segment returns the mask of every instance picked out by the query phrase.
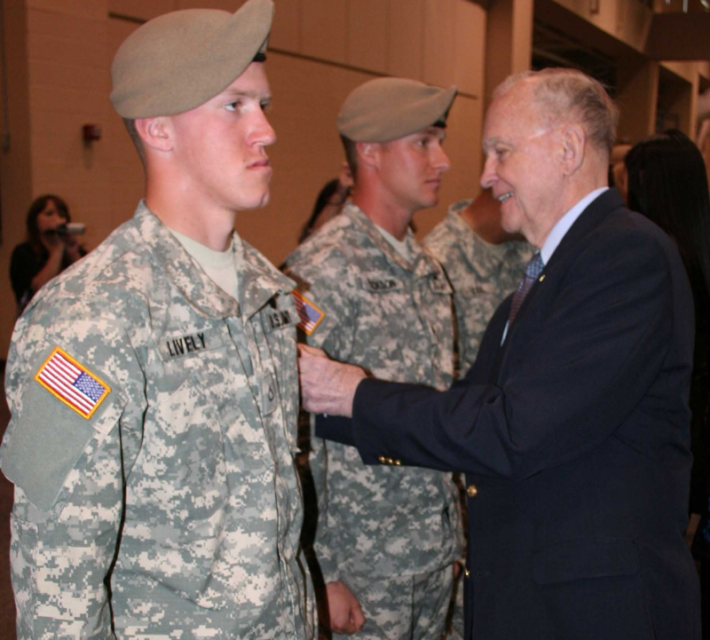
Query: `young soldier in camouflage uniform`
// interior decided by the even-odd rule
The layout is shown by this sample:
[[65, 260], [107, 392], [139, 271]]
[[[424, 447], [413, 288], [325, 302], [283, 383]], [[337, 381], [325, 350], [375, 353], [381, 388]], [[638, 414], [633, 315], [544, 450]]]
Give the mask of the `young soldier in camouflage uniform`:
[[250, 0], [237, 14], [210, 10], [180, 11], [149, 21], [126, 40], [114, 58], [112, 103], [132, 132], [145, 161], [147, 194], [132, 220], [121, 226], [95, 251], [38, 293], [17, 325], [10, 354], [6, 391], [13, 416], [2, 449], [2, 471], [16, 484], [11, 553], [19, 639], [119, 638], [302, 639], [313, 637], [312, 596], [298, 556], [302, 504], [294, 464], [297, 399], [295, 314], [289, 281], [232, 231], [237, 210], [258, 208], [268, 202], [270, 170], [265, 148], [276, 139], [262, 109], [271, 97], [262, 62], [273, 11], [271, 0]]
[[[389, 78], [371, 81], [353, 91], [343, 104], [338, 123], [355, 181], [351, 200], [338, 215], [287, 258], [288, 271], [297, 281], [304, 298], [301, 304], [309, 344], [321, 347], [333, 358], [362, 365], [375, 375], [390, 380], [426, 383], [443, 390], [451, 384], [453, 373], [453, 325], [450, 287], [440, 265], [420, 247], [408, 226], [416, 210], [436, 205], [441, 178], [450, 165], [441, 145], [446, 116], [455, 95], [455, 88], [443, 90], [413, 81]], [[331, 629], [344, 634], [362, 630], [358, 637], [397, 639], [438, 638], [443, 630], [452, 586], [452, 564], [461, 552], [456, 493], [449, 474], [402, 470], [395, 459], [382, 468], [365, 467], [354, 447], [314, 443], [316, 457], [311, 461], [322, 510], [319, 516], [316, 549], [326, 586]]]
[[[501, 302], [515, 289], [532, 254], [530, 246], [502, 229], [500, 221], [500, 203], [493, 198], [489, 190], [485, 190], [474, 200], [460, 201], [450, 206], [445, 219], [436, 226], [424, 240], [424, 245], [442, 264], [454, 291], [454, 302], [456, 321], [456, 379], [462, 378], [474, 363], [482, 337], [490, 319]], [[464, 638], [463, 586], [460, 575], [454, 586], [455, 601], [447, 640]], [[466, 507], [465, 495], [461, 495], [462, 512]], [[461, 492], [464, 487], [458, 482]]]
[[530, 246], [520, 238], [504, 232], [500, 224], [500, 205], [491, 195], [489, 190], [485, 190], [474, 200], [466, 200], [451, 205], [444, 220], [437, 225], [425, 238], [424, 245], [442, 264], [453, 288], [457, 331], [457, 347], [458, 377], [463, 377], [475, 361], [482, 336], [496, 308], [516, 287], [532, 254]]

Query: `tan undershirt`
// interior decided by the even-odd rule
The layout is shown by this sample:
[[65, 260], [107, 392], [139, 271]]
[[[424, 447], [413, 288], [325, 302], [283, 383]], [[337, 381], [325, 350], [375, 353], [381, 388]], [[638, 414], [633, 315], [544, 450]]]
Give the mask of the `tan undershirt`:
[[410, 253], [408, 247], [406, 238], [402, 241], [397, 240], [394, 236], [379, 226], [375, 225], [378, 230], [385, 239], [393, 248], [397, 252], [408, 261], [410, 261]]
[[188, 253], [202, 268], [209, 277], [226, 293], [237, 300], [238, 294], [238, 279], [232, 240], [228, 249], [222, 252], [213, 250], [189, 237], [170, 228], [170, 231]]

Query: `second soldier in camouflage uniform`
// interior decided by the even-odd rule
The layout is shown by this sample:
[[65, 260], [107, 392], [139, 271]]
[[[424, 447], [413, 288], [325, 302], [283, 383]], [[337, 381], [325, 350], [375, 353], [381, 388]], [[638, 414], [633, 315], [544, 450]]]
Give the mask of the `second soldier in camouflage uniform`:
[[[453, 328], [451, 290], [440, 265], [419, 246], [408, 226], [416, 210], [436, 204], [441, 177], [450, 165], [440, 145], [447, 112], [456, 93], [453, 88], [446, 91], [407, 80], [381, 79], [365, 84], [350, 94], [341, 111], [339, 126], [355, 178], [352, 203], [287, 258], [288, 271], [299, 283], [309, 344], [321, 347], [333, 358], [363, 366], [375, 376], [389, 380], [417, 382], [445, 390], [453, 378]], [[357, 637], [399, 639], [440, 637], [450, 600], [453, 562], [461, 553], [460, 525], [456, 493], [450, 474], [398, 468], [398, 460], [383, 460], [380, 468], [365, 467], [354, 447], [315, 441], [311, 464], [322, 504], [315, 547], [326, 585], [331, 626], [335, 632], [352, 633], [365, 623]]]
[[[197, 10], [168, 14], [139, 28], [121, 47], [114, 63], [114, 106], [140, 134], [147, 170], [147, 197], [134, 216], [86, 258], [41, 290], [16, 326], [8, 367], [7, 394], [13, 416], [2, 449], [2, 470], [16, 484], [11, 556], [19, 640], [92, 638], [261, 639], [312, 638], [315, 625], [311, 590], [299, 559], [301, 500], [294, 464], [297, 404], [295, 308], [290, 294], [293, 284], [233, 232], [235, 210], [261, 207], [268, 198], [270, 172], [264, 149], [275, 137], [261, 109], [270, 96], [261, 58], [273, 11], [270, 0], [252, 0], [236, 13]], [[207, 254], [225, 257], [228, 267], [213, 275]], [[211, 163], [209, 175], [200, 174], [189, 164], [196, 156]], [[201, 147], [217, 129], [226, 146]], [[176, 117], [150, 117], [150, 113], [177, 113]], [[194, 84], [196, 69], [203, 84]]]
[[465, 200], [451, 205], [444, 220], [437, 225], [425, 238], [424, 245], [442, 264], [454, 291], [454, 299], [457, 328], [457, 356], [459, 368], [457, 378], [463, 377], [475, 361], [481, 340], [490, 319], [501, 302], [515, 289], [532, 254], [531, 246], [521, 238], [507, 233], [501, 228], [499, 204], [486, 189], [474, 200]]
[[[454, 302], [456, 321], [456, 379], [462, 378], [475, 361], [480, 343], [489, 321], [500, 303], [515, 289], [527, 264], [532, 256], [532, 248], [521, 238], [509, 234], [502, 229], [500, 221], [500, 206], [488, 190], [484, 190], [475, 200], [460, 201], [450, 206], [446, 217], [425, 238], [424, 245], [442, 264], [454, 291]], [[455, 584], [455, 601], [447, 640], [463, 638], [464, 623], [463, 604], [463, 587], [460, 574]], [[461, 495], [462, 512], [466, 507], [466, 497]]]

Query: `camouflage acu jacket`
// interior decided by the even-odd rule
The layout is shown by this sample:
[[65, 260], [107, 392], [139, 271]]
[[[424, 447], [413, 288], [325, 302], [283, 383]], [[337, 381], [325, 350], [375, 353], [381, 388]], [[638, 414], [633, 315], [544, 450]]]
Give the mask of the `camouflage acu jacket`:
[[[440, 265], [423, 250], [409, 231], [407, 239], [410, 262], [397, 253], [360, 209], [350, 202], [342, 212], [287, 258], [287, 273], [297, 281], [299, 290], [323, 315], [308, 339], [308, 343], [323, 348], [332, 358], [362, 366], [378, 378], [404, 382], [417, 382], [444, 389], [451, 385], [453, 372], [453, 330], [451, 290]], [[460, 523], [456, 494], [451, 475], [426, 469], [364, 466], [356, 449], [334, 443], [314, 442], [311, 464], [321, 509], [315, 547], [326, 582], [343, 576], [399, 576], [420, 574], [438, 569], [458, 558], [461, 550]]]
[[453, 288], [457, 333], [456, 337], [457, 357], [457, 377], [462, 377], [475, 361], [480, 343], [488, 323], [497, 307], [516, 287], [532, 254], [531, 246], [524, 242], [507, 242], [500, 245], [494, 245], [487, 243], [477, 236], [459, 214], [473, 201], [468, 200], [456, 203], [449, 208], [446, 218], [433, 229], [424, 240], [424, 245], [442, 264]]
[[143, 203], [133, 219], [116, 230], [98, 249], [40, 291], [16, 326], [9, 361], [6, 392], [13, 416], [1, 452], [2, 469], [16, 487], [12, 524], [12, 572], [18, 610], [18, 639], [103, 638], [121, 638], [312, 638], [314, 619], [310, 585], [298, 559], [302, 504], [294, 463], [298, 393], [295, 320], [290, 281], [235, 235], [234, 248], [240, 286], [238, 301], [225, 294], [215, 285]]

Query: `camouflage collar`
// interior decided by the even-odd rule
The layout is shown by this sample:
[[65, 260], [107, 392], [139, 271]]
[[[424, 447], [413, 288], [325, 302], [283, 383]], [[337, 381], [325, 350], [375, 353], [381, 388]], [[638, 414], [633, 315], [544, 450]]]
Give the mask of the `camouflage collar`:
[[375, 225], [359, 207], [349, 200], [343, 207], [342, 214], [347, 216], [390, 261], [417, 277], [425, 277], [433, 273], [438, 273], [437, 264], [423, 250], [410, 228], [407, 229], [405, 238], [410, 257], [409, 262], [391, 246], [377, 229]]
[[492, 272], [498, 269], [503, 261], [512, 243], [503, 243], [499, 245], [490, 244], [479, 237], [463, 219], [460, 214], [474, 200], [464, 200], [452, 204], [447, 211], [446, 222], [453, 236], [457, 238], [467, 262], [472, 268], [476, 264], [479, 268], [484, 265], [488, 271]]
[[283, 274], [273, 265], [257, 250], [248, 243], [242, 240], [235, 232], [234, 237], [234, 247], [239, 279], [239, 301], [244, 317], [250, 317], [258, 312], [275, 296], [279, 294], [285, 294], [290, 295], [296, 285], [292, 280]]
[[152, 255], [185, 298], [197, 311], [209, 317], [224, 317], [238, 315], [241, 311], [242, 317], [249, 317], [260, 310], [277, 293], [289, 293], [294, 287], [294, 283], [278, 272], [263, 256], [234, 233], [233, 246], [238, 273], [239, 293], [237, 302], [212, 281], [194, 261], [162, 222], [148, 208], [142, 199], [135, 213], [134, 220], [143, 240], [149, 248]]

